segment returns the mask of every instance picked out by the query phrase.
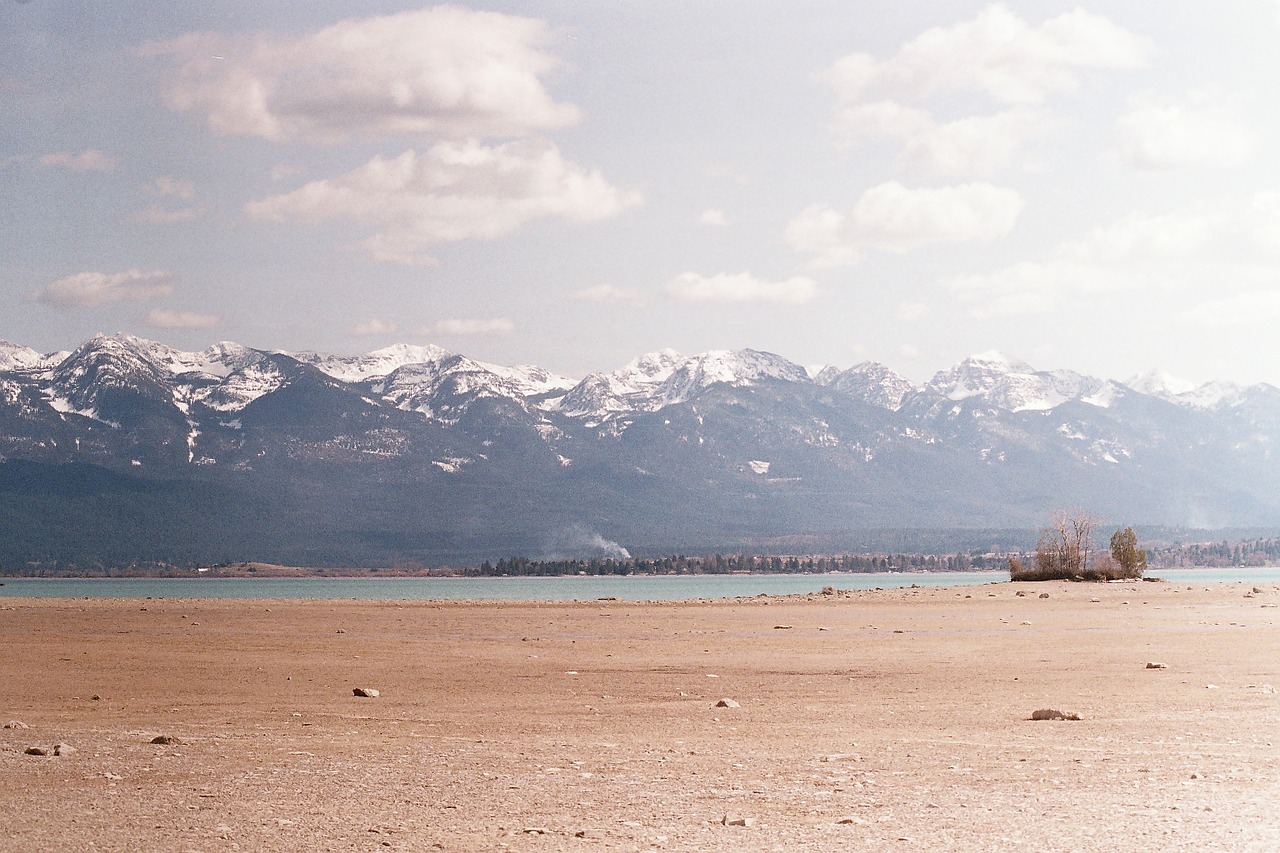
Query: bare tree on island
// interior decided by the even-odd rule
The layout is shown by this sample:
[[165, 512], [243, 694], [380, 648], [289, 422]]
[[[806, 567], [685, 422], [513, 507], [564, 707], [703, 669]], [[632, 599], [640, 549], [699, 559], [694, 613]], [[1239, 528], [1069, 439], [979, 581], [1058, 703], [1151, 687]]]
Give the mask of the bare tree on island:
[[1042, 530], [1037, 546], [1033, 567], [1027, 568], [1017, 559], [1010, 558], [1010, 576], [1013, 581], [1046, 580], [1102, 580], [1140, 578], [1146, 567], [1146, 553], [1137, 547], [1137, 536], [1129, 526], [1112, 536], [1110, 554], [1104, 552], [1098, 560], [1092, 560], [1093, 535], [1100, 522], [1097, 516], [1083, 509], [1055, 511], [1049, 525]]

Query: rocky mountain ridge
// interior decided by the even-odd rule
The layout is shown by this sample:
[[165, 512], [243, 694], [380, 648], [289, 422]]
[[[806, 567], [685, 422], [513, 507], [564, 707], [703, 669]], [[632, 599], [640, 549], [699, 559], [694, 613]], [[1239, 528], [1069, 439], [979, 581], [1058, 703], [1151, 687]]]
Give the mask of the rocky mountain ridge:
[[[355, 357], [259, 350], [226, 341], [192, 353], [126, 335], [96, 337], [69, 353], [45, 354], [0, 341], [0, 501], [9, 505], [3, 562], [78, 559], [255, 559], [343, 564], [446, 560], [517, 553], [536, 555], [569, 528], [620, 541], [634, 551], [708, 545], [753, 547], [794, 537], [839, 537], [866, 528], [1034, 526], [1053, 507], [1085, 506], [1116, 520], [1202, 526], [1280, 524], [1279, 388], [1218, 382], [1188, 389], [1155, 374], [1120, 383], [1063, 370], [1043, 371], [998, 352], [972, 356], [920, 387], [876, 362], [811, 372], [778, 355], [755, 350], [644, 354], [618, 370], [574, 381], [534, 366], [496, 366], [436, 347], [393, 346]], [[79, 545], [59, 544], [59, 519], [78, 512], [88, 519]]]

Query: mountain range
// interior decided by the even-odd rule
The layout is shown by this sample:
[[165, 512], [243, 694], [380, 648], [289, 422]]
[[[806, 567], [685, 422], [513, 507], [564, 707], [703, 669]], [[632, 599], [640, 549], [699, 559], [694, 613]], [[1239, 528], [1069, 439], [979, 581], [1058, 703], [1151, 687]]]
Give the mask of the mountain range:
[[126, 335], [96, 336], [71, 352], [47, 354], [0, 340], [0, 566], [257, 560], [319, 566], [438, 565], [510, 555], [550, 557], [724, 549], [855, 548], [867, 530], [1034, 529], [1057, 507], [1084, 507], [1110, 521], [1198, 527], [1280, 526], [1280, 388], [1215, 382], [1192, 388], [1157, 372], [1120, 382], [1062, 370], [1044, 371], [1001, 353], [974, 355], [919, 386], [878, 363], [814, 370], [761, 350], [715, 351], [686, 357], [668, 349], [643, 355], [618, 370], [573, 380], [534, 366], [503, 367], [435, 347], [398, 345], [357, 356], [259, 350], [226, 341], [194, 353]]

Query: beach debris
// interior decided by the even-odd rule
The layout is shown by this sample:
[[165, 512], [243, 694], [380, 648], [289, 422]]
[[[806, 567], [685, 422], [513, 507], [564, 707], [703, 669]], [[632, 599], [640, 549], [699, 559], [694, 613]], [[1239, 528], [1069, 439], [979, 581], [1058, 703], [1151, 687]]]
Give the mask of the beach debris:
[[53, 746], [53, 756], [63, 756], [72, 754], [77, 751], [75, 748], [68, 744], [61, 742]]
[[1055, 709], [1038, 709], [1032, 713], [1030, 719], [1034, 721], [1057, 720], [1069, 720], [1078, 721], [1082, 719], [1078, 714], [1063, 711]]
[[10, 720], [3, 725], [4, 729], [27, 729], [30, 727], [23, 722], [18, 720]]
[[750, 817], [739, 816], [732, 813], [726, 813], [723, 817], [721, 823], [726, 826], [733, 826], [750, 827], [755, 825], [757, 819]]
[[1147, 662], [1145, 668], [1154, 670], [1167, 669], [1167, 664], [1160, 662]]
[[737, 708], [741, 707], [739, 703], [733, 699], [725, 697], [727, 698], [722, 698], [713, 706], [719, 708]]
[[367, 698], [376, 698], [380, 695], [380, 691], [374, 688], [362, 687], [353, 688], [353, 696]]
[[170, 735], [159, 735], [148, 741], [152, 744], [161, 745], [179, 745], [183, 742], [178, 737]]

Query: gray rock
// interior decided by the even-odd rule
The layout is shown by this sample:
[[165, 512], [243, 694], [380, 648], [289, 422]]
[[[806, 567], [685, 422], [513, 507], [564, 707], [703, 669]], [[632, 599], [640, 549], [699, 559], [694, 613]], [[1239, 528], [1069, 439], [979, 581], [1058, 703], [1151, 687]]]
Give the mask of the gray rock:
[[353, 688], [353, 696], [367, 698], [376, 698], [380, 695], [380, 691], [376, 689], [364, 687]]
[[739, 703], [731, 698], [722, 698], [716, 703], [714, 707], [723, 708], [737, 708], [741, 707]]

